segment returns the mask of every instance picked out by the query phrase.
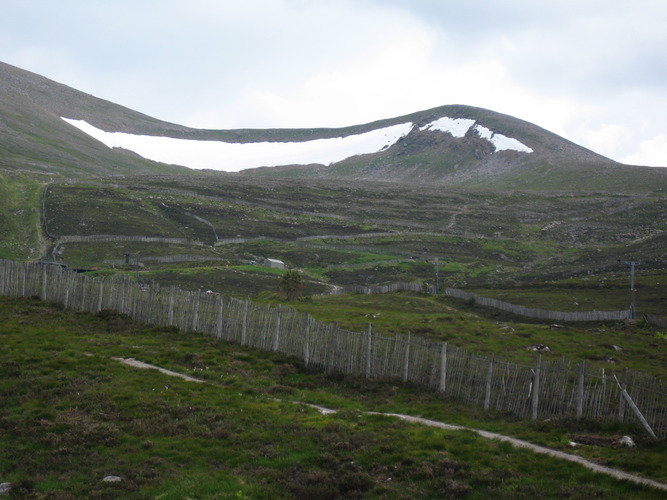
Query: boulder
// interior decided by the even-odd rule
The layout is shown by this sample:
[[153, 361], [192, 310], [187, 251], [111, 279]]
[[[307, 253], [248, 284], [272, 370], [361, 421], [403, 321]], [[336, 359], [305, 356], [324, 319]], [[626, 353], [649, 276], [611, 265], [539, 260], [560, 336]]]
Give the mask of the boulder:
[[550, 348], [547, 346], [543, 344], [533, 344], [535, 345], [528, 346], [526, 349], [530, 351], [541, 352], [549, 352]]

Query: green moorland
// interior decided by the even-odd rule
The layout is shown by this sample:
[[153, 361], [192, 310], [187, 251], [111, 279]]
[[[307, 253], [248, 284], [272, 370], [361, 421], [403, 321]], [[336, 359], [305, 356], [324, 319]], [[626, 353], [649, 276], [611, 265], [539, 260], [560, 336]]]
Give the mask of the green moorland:
[[[196, 334], [138, 324], [108, 310], [96, 315], [76, 313], [30, 299], [0, 299], [1, 370], [0, 443], [0, 481], [13, 483], [9, 498], [143, 498], [177, 499], [188, 498], [556, 498], [664, 498], [664, 493], [594, 473], [578, 465], [515, 448], [506, 443], [484, 439], [469, 431], [447, 431], [365, 414], [367, 410], [410, 414], [505, 434], [587, 457], [598, 462], [666, 482], [665, 442], [650, 442], [633, 426], [601, 426], [588, 422], [520, 422], [504, 416], [470, 409], [421, 388], [330, 374], [308, 368], [298, 360], [212, 340]], [[133, 358], [203, 379], [205, 383], [188, 382], [156, 371], [128, 367], [112, 358]], [[636, 448], [620, 448], [614, 444], [621, 434], [635, 435]], [[340, 411], [326, 415], [298, 402], [323, 405]], [[102, 482], [109, 475], [119, 476], [120, 482]], [[571, 440], [582, 443], [574, 449], [568, 444]]]
[[[433, 283], [435, 262], [438, 258], [443, 284], [466, 289], [532, 287], [572, 280], [572, 287], [598, 289], [607, 276], [615, 283], [628, 273], [621, 260], [642, 261], [641, 270], [664, 273], [667, 226], [667, 205], [663, 191], [644, 193], [483, 191], [381, 183], [352, 184], [325, 180], [257, 179], [231, 175], [201, 176], [157, 176], [123, 177], [49, 186], [45, 200], [45, 222], [58, 260], [74, 267], [110, 268], [128, 252], [144, 271], [161, 272], [164, 262], [155, 258], [193, 255], [230, 266], [247, 265], [271, 257], [283, 259], [289, 267], [300, 268], [306, 276], [327, 286], [372, 285], [401, 281]], [[62, 236], [92, 237], [96, 235], [115, 235], [120, 241], [59, 241]], [[171, 272], [198, 266], [183, 259], [179, 265], [170, 265]], [[248, 296], [256, 293], [255, 274], [248, 277]], [[179, 239], [167, 242], [141, 241], [141, 237]], [[661, 298], [651, 312], [667, 305]], [[210, 288], [206, 274], [199, 286]]]
[[[337, 321], [356, 330], [365, 331], [364, 319], [347, 312], [346, 298], [318, 296], [348, 286], [406, 282], [433, 285], [437, 268], [439, 288], [455, 287], [529, 307], [570, 311], [627, 309], [630, 303], [628, 266], [618, 260], [638, 260], [635, 301], [637, 312], [663, 315], [667, 307], [667, 246], [667, 205], [663, 191], [644, 193], [487, 191], [433, 188], [384, 183], [354, 184], [322, 180], [256, 179], [233, 175], [118, 177], [50, 184], [44, 195], [44, 231], [52, 237], [48, 256], [76, 268], [96, 269], [97, 274], [131, 273], [137, 280], [193, 290], [210, 290], [241, 297], [263, 297], [276, 291], [281, 275], [260, 265], [266, 257], [278, 258], [303, 273], [306, 296], [314, 296], [308, 306], [325, 321]], [[375, 320], [379, 329], [388, 333], [409, 331], [429, 338], [456, 341], [471, 349], [505, 354], [504, 346], [484, 335], [459, 335], [441, 316], [451, 315], [448, 310], [434, 311], [431, 317], [418, 317], [417, 312], [386, 299], [354, 298], [349, 305], [367, 309], [365, 301], [379, 299], [383, 318]], [[575, 359], [625, 362], [628, 351], [609, 352], [610, 347], [628, 342], [605, 341], [606, 348], [587, 341], [558, 345], [554, 352]], [[22, 184], [3, 182], [7, 196], [0, 201], [11, 210], [26, 184], [30, 189], [24, 205], [38, 203], [39, 184], [21, 176]], [[532, 331], [547, 326], [509, 318], [531, 326], [515, 335], [517, 349], [523, 343], [554, 343]], [[3, 249], [18, 239], [36, 248], [37, 233], [28, 235], [10, 229]], [[492, 311], [470, 310], [490, 318], [486, 331], [497, 333], [495, 323], [508, 319]], [[577, 338], [589, 339], [597, 326], [575, 327]], [[382, 324], [396, 306], [396, 323]], [[119, 241], [86, 239], [109, 234]], [[65, 236], [83, 237], [84, 241], [69, 241]], [[629, 366], [641, 365], [640, 355]], [[17, 259], [22, 255], [4, 253]]]
[[42, 185], [38, 177], [24, 175], [12, 172], [6, 172], [0, 171], [0, 235], [0, 258], [22, 260], [30, 260], [40, 258], [45, 250], [40, 233], [40, 208]]
[[[644, 372], [667, 381], [667, 332], [663, 329], [651, 326], [642, 321], [632, 322], [570, 323], [554, 327], [547, 321], [530, 320], [488, 308], [479, 307], [460, 300], [442, 296], [435, 298], [430, 295], [402, 292], [378, 295], [326, 295], [309, 297], [293, 302], [290, 306], [309, 313], [315, 318], [325, 323], [336, 322], [342, 327], [357, 332], [365, 331], [370, 323], [374, 332], [390, 335], [409, 332], [423, 338], [438, 342], [447, 342], [458, 347], [487, 356], [494, 355], [505, 360], [525, 365], [534, 365], [536, 355], [529, 348], [537, 344], [545, 344], [550, 350], [541, 355], [549, 359], [567, 358], [572, 364], [583, 360], [591, 367], [601, 370], [621, 372], [625, 368]], [[278, 300], [274, 294], [266, 293], [257, 298], [269, 302]]]

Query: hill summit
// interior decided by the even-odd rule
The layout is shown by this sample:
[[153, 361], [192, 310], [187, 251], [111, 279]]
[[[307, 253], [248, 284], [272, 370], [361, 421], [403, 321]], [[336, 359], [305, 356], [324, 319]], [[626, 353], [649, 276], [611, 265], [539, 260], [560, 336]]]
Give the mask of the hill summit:
[[35, 171], [66, 177], [98, 175], [162, 173], [192, 173], [192, 169], [225, 172], [242, 172], [247, 175], [323, 178], [496, 188], [551, 189], [644, 189], [667, 185], [667, 170], [622, 165], [577, 145], [531, 123], [488, 110], [462, 105], [449, 105], [361, 125], [340, 128], [207, 130], [190, 128], [158, 120], [9, 65], [0, 62], [0, 133], [4, 136], [0, 154], [0, 168]]

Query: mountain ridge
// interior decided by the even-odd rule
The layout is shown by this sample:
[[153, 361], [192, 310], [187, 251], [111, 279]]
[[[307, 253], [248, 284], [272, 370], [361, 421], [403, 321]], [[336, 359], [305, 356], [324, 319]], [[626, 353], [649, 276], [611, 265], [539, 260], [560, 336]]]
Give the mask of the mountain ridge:
[[[124, 146], [110, 147], [61, 119], [82, 120], [104, 132], [233, 144], [280, 143], [300, 144], [310, 141], [350, 137], [409, 122], [413, 127], [395, 142], [379, 150], [350, 156], [327, 164], [308, 161], [262, 164], [242, 170], [243, 175], [301, 177], [378, 181], [507, 189], [650, 190], [667, 186], [667, 169], [623, 165], [587, 149], [527, 121], [486, 109], [463, 105], [447, 105], [363, 124], [337, 128], [265, 129], [232, 129], [226, 130], [196, 129], [160, 120], [93, 96], [8, 64], [0, 63], [0, 135], [3, 139], [0, 149], [0, 168], [44, 172], [65, 177], [78, 177], [125, 174], [195, 174], [199, 172], [170, 160], [153, 161]], [[471, 124], [462, 136], [427, 126], [444, 117], [454, 120], [467, 120]], [[497, 136], [516, 141], [531, 151], [494, 150], [492, 138]]]

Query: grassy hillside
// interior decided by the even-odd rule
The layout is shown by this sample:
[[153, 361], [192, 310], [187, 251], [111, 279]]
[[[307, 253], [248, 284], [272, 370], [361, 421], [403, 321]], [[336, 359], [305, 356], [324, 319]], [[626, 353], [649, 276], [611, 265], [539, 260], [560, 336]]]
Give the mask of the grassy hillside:
[[[400, 422], [388, 417], [364, 415], [363, 410], [409, 413], [509, 434], [571, 452], [570, 439], [581, 443], [574, 452], [661, 480], [667, 480], [667, 470], [663, 467], [664, 443], [650, 443], [636, 436], [637, 448], [623, 450], [612, 445], [621, 433], [634, 433], [635, 428], [600, 428], [587, 423], [518, 423], [494, 414], [480, 414], [416, 388], [331, 375], [309, 370], [296, 360], [247, 349], [182, 332], [139, 325], [112, 313], [78, 314], [33, 301], [0, 299], [0, 331], [4, 347], [1, 355], [3, 404], [0, 410], [0, 480], [13, 484], [12, 495], [24, 498], [418, 498], [464, 497], [469, 498], [563, 498], [662, 498], [658, 492], [589, 472], [577, 465], [518, 450], [505, 443], [485, 440], [469, 432], [437, 430]], [[114, 361], [114, 357], [131, 357], [203, 379], [205, 383], [188, 382], [151, 370], [139, 370]], [[335, 407], [339, 413], [324, 415], [293, 400]], [[101, 480], [112, 474], [122, 481], [108, 484]]]
[[[450, 190], [385, 183], [357, 185], [334, 181], [264, 179], [260, 182], [243, 176], [220, 175], [203, 177], [140, 177], [50, 185], [45, 198], [45, 223], [54, 246], [49, 254], [68, 265], [112, 272], [130, 256], [130, 267], [146, 280], [154, 280], [191, 289], [205, 288], [244, 296], [275, 290], [277, 276], [261, 272], [264, 258], [281, 258], [288, 266], [301, 269], [312, 287], [308, 293], [344, 286], [388, 284], [401, 281], [434, 284], [436, 265], [441, 286], [495, 291], [527, 286], [531, 291], [553, 289], [551, 306], [543, 301], [540, 307], [574, 310], [586, 308], [602, 310], [628, 307], [628, 269], [619, 260], [642, 261], [638, 269], [640, 311], [661, 314], [667, 306], [667, 297], [662, 293], [667, 256], [664, 243], [667, 217], [665, 196], [660, 193], [638, 195], [597, 192], [538, 193], [522, 191], [497, 192], [455, 189]], [[580, 299], [565, 300], [574, 289], [587, 289]], [[94, 240], [100, 235], [112, 235], [115, 239]]]
[[659, 192], [640, 195], [597, 192], [540, 193], [525, 191], [502, 192], [418, 187], [388, 182], [352, 186], [345, 182], [315, 180], [253, 179], [242, 176], [148, 176], [101, 179], [94, 182], [49, 183], [44, 196], [43, 228], [40, 233], [41, 197], [47, 178], [6, 172], [0, 178], [3, 236], [0, 242], [0, 257], [20, 260], [47, 257], [76, 268], [97, 268], [99, 273], [134, 272], [138, 279], [193, 289], [211, 289], [245, 297], [276, 290], [279, 276], [261, 266], [265, 258], [279, 258], [289, 267], [300, 269], [308, 285], [307, 295], [353, 285], [379, 285], [400, 282], [434, 285], [437, 271], [440, 288], [457, 287], [522, 305], [567, 311], [623, 309], [629, 306], [629, 268], [620, 261], [638, 260], [636, 310], [661, 315], [667, 307], [665, 288], [667, 199]]
[[133, 153], [109, 148], [66, 123], [61, 117], [86, 120], [99, 126], [114, 127], [119, 131], [143, 130], [147, 134], [152, 130], [170, 128], [168, 124], [52, 81], [33, 73], [0, 62], [0, 117], [0, 134], [3, 138], [0, 147], [0, 169], [44, 174], [58, 179], [77, 178], [104, 175], [151, 173], [193, 173], [189, 169], [161, 164], [146, 160]]
[[537, 344], [545, 344], [550, 350], [542, 356], [546, 359], [557, 360], [564, 357], [574, 363], [584, 361], [595, 369], [622, 372], [624, 368], [645, 372], [667, 381], [667, 354], [663, 351], [667, 344], [667, 333], [662, 329], [642, 324], [628, 324], [621, 322], [570, 324], [561, 328], [551, 328], [548, 323], [528, 320], [490, 309], [481, 308], [457, 299], [410, 293], [392, 293], [380, 295], [341, 295], [317, 296], [293, 303], [292, 307], [309, 313], [315, 318], [326, 323], [335, 322], [352, 331], [364, 332], [370, 323], [374, 332], [390, 335], [409, 332], [421, 338], [448, 343], [485, 356], [494, 355], [505, 360], [528, 366], [535, 364], [535, 353], [528, 348]]
[[45, 179], [34, 176], [29, 176], [14, 172], [0, 170], [0, 235], [0, 258], [20, 260], [31, 260], [39, 258], [43, 255], [46, 249], [46, 245], [41, 236], [40, 225], [41, 201], [41, 195]]

